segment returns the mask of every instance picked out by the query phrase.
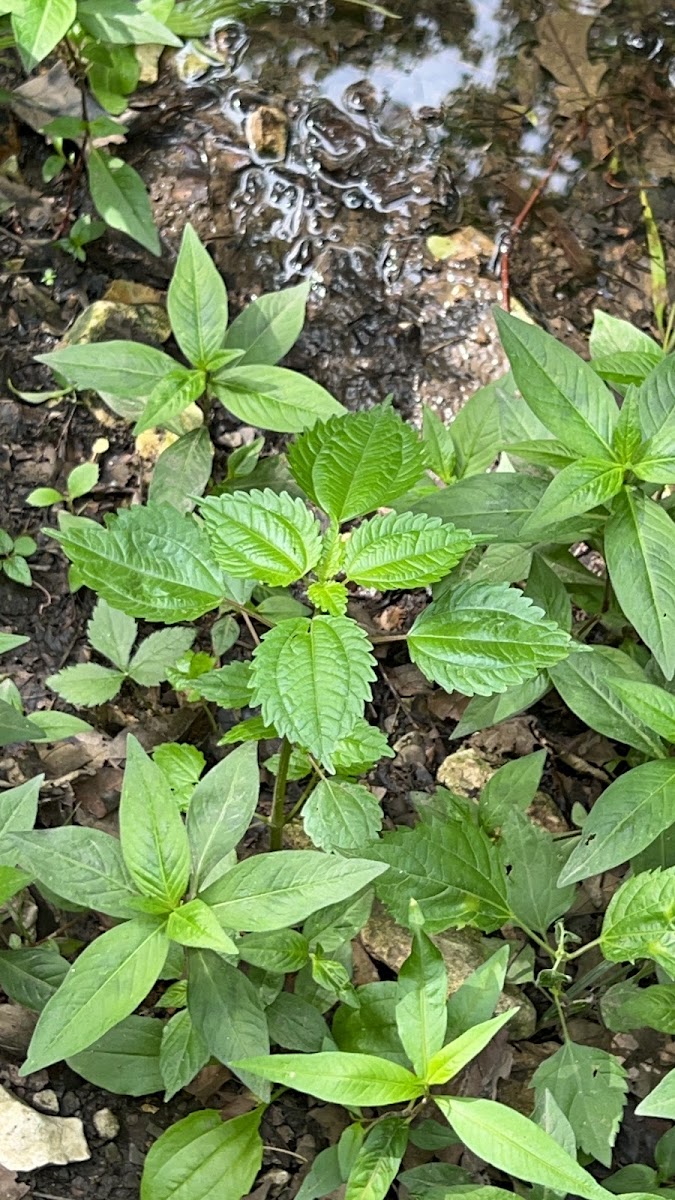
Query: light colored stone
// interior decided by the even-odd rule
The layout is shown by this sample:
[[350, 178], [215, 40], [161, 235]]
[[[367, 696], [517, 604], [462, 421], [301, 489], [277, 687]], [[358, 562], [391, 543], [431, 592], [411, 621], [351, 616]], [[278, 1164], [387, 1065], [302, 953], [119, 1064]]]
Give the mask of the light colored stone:
[[61, 1165], [89, 1160], [90, 1152], [84, 1135], [82, 1121], [78, 1118], [66, 1118], [41, 1114], [24, 1104], [4, 1089], [0, 1087], [0, 1164], [12, 1171], [33, 1171], [50, 1164]]
[[263, 105], [248, 114], [246, 120], [246, 136], [250, 149], [261, 158], [280, 162], [286, 155], [289, 132], [288, 120], [285, 113], [279, 108], [269, 105]]
[[59, 344], [60, 348], [78, 344], [120, 339], [125, 340], [148, 340], [158, 343], [165, 342], [172, 332], [166, 310], [158, 303], [140, 303], [126, 304], [105, 300], [97, 300], [87, 307], [68, 330]]
[[34, 1093], [32, 1097], [32, 1105], [41, 1112], [55, 1115], [59, 1114], [60, 1109], [58, 1097], [54, 1091], [50, 1089], [46, 1089]]
[[469, 798], [476, 797], [496, 770], [476, 749], [466, 748], [456, 752], [445, 759], [438, 768], [437, 777], [438, 782], [456, 794]]
[[120, 1128], [120, 1124], [116, 1115], [108, 1108], [102, 1108], [94, 1113], [92, 1118], [94, 1127], [99, 1137], [106, 1140], [113, 1140], [119, 1134]]

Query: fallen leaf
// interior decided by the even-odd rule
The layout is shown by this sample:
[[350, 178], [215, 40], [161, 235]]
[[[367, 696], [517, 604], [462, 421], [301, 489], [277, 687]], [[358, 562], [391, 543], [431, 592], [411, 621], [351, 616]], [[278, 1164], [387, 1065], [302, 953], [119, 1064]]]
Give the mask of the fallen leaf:
[[587, 41], [589, 29], [595, 20], [595, 16], [583, 16], [575, 11], [560, 11], [543, 16], [537, 23], [538, 46], [534, 53], [538, 61], [554, 78], [557, 84], [555, 91], [558, 102], [560, 115], [569, 117], [587, 109], [597, 97], [601, 82], [607, 70], [607, 63], [592, 63], [588, 55]]

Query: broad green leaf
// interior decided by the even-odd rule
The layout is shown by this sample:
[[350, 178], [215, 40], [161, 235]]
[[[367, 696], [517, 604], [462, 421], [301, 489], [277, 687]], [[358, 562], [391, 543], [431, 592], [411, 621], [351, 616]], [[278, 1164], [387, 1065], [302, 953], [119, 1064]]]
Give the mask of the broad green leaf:
[[425, 927], [430, 933], [472, 925], [489, 932], [501, 927], [510, 917], [510, 909], [506, 899], [504, 873], [497, 849], [480, 829], [465, 822], [450, 821], [444, 826], [427, 826], [420, 824], [414, 830], [398, 829], [367, 849], [371, 857], [389, 865], [389, 870], [376, 883], [377, 894], [399, 923], [407, 925], [410, 899], [417, 900], [425, 919]]
[[558, 664], [549, 670], [551, 680], [568, 707], [586, 724], [598, 732], [616, 741], [623, 742], [652, 757], [664, 757], [664, 745], [647, 724], [637, 719], [617, 685], [622, 679], [628, 688], [644, 686], [644, 673], [634, 660], [616, 648], [597, 645], [572, 653], [566, 661]]
[[30, 724], [40, 730], [39, 736], [33, 734], [29, 739], [34, 742], [55, 741], [82, 733], [89, 733], [93, 731], [91, 725], [77, 717], [54, 710], [36, 710], [30, 714]]
[[144, 10], [129, 0], [79, 0], [77, 11], [78, 19], [87, 31], [97, 40], [106, 43], [125, 45], [134, 44], [155, 44], [181, 47], [181, 40], [148, 10]]
[[95, 663], [83, 663], [63, 669], [45, 680], [47, 685], [63, 699], [77, 707], [89, 707], [103, 704], [117, 695], [126, 677], [125, 672], [102, 666]]
[[101, 935], [85, 949], [71, 968], [63, 983], [48, 1001], [37, 1024], [22, 1073], [29, 1074], [64, 1058], [68, 1058], [83, 1050], [130, 1014], [145, 997], [158, 977], [166, 957], [168, 942], [164, 929], [165, 922], [161, 917], [142, 916], [118, 926]]
[[656, 1117], [671, 1120], [675, 1120], [675, 1070], [671, 1070], [637, 1107], [635, 1111], [638, 1116]]
[[600, 944], [604, 957], [613, 962], [633, 962], [639, 958], [652, 959], [671, 976], [675, 973], [675, 877], [675, 867], [664, 871], [647, 871], [630, 878], [614, 893], [605, 915]]
[[427, 451], [430, 469], [446, 484], [453, 478], [456, 468], [456, 455], [452, 435], [449, 428], [441, 419], [434, 410], [427, 405], [423, 405], [422, 416], [422, 435]]
[[211, 475], [214, 451], [208, 430], [204, 425], [183, 435], [160, 454], [154, 469], [148, 491], [148, 504], [169, 504], [182, 514], [193, 510], [196, 503], [195, 497], [203, 495]]
[[671, 743], [675, 743], [675, 696], [665, 689], [641, 680], [627, 681], [618, 677], [613, 680], [613, 686], [627, 708], [642, 726], [646, 726]]
[[572, 1158], [576, 1157], [576, 1138], [569, 1121], [552, 1095], [550, 1091], [543, 1089], [538, 1096], [532, 1115], [532, 1120], [554, 1138], [554, 1139]]
[[32, 875], [16, 867], [0, 865], [0, 905], [3, 905], [20, 891], [29, 885], [34, 880]]
[[581, 837], [560, 874], [558, 882], [564, 886], [603, 872], [626, 861], [650, 844], [662, 832], [672, 825], [675, 802], [675, 760], [669, 759], [642, 764], [616, 779], [595, 802], [584, 824]]
[[320, 611], [335, 616], [344, 616], [347, 609], [349, 594], [345, 583], [334, 581], [318, 582], [310, 584], [307, 590], [307, 596], [310, 603]]
[[195, 746], [175, 743], [162, 743], [152, 751], [153, 761], [160, 767], [167, 779], [174, 796], [181, 807], [188, 806], [197, 783], [206, 765], [206, 758]]
[[296, 1196], [295, 1200], [322, 1200], [337, 1190], [344, 1182], [344, 1177], [340, 1165], [337, 1145], [333, 1145], [320, 1152], [315, 1156], [309, 1169]]
[[506, 382], [502, 380], [479, 389], [464, 403], [450, 425], [450, 430], [457, 457], [457, 473], [460, 478], [481, 474], [491, 465], [497, 455], [499, 434], [500, 385]]
[[202, 370], [192, 370], [176, 365], [155, 385], [133, 430], [135, 436], [155, 427], [171, 427], [183, 411], [201, 397], [204, 392], [206, 376]]
[[609, 1167], [611, 1163], [612, 1151], [619, 1129], [626, 1100], [627, 1084], [626, 1072], [618, 1059], [599, 1047], [580, 1045], [568, 1041], [552, 1056], [542, 1062], [532, 1077], [532, 1084], [539, 1100], [544, 1090], [551, 1094], [572, 1127], [578, 1148]]
[[16, 742], [41, 740], [42, 731], [38, 725], [25, 717], [13, 705], [0, 698], [0, 746], [10, 745]]
[[206, 537], [191, 516], [183, 516], [168, 506], [135, 506], [128, 510], [120, 509], [105, 527], [83, 518], [62, 514], [60, 518], [60, 531], [53, 534], [74, 566], [81, 581], [104, 597], [109, 603], [130, 615], [171, 624], [183, 620], [192, 620], [218, 606], [226, 593], [226, 581], [211, 557]]
[[367, 885], [385, 869], [381, 862], [355, 858], [347, 860], [318, 852], [305, 850], [264, 853], [242, 861], [200, 893], [203, 900], [211, 906], [224, 928], [251, 931], [264, 931], [284, 928], [298, 923], [320, 908], [346, 899]]
[[313, 951], [319, 945], [327, 954], [337, 950], [344, 944], [351, 941], [361, 930], [368, 920], [371, 912], [374, 896], [371, 889], [361, 891], [342, 901], [327, 905], [308, 917], [303, 927], [303, 934], [308, 940]]
[[44, 780], [44, 775], [39, 775], [19, 785], [0, 792], [0, 841], [5, 845], [4, 839], [11, 834], [31, 830], [37, 817], [40, 787]]
[[18, 554], [14, 554], [10, 557], [5, 559], [2, 564], [2, 568], [6, 576], [12, 580], [26, 587], [32, 586], [32, 577], [30, 569], [25, 558]]
[[323, 421], [333, 416], [341, 416], [345, 410], [323, 387], [299, 373], [275, 366], [257, 365], [237, 366], [211, 379], [211, 388], [221, 403], [241, 421], [258, 428], [281, 432], [298, 433], [313, 426], [318, 421]]
[[[321, 615], [309, 620], [302, 618], [284, 621], [266, 633], [254, 653], [252, 672], [253, 704], [261, 706], [263, 720], [277, 729], [278, 733], [317, 757], [329, 771], [333, 770], [332, 753], [362, 716], [365, 702], [371, 698], [370, 682], [374, 679], [373, 657], [368, 637], [360, 627], [349, 618]], [[335, 690], [335, 679], [341, 680], [340, 688]]]
[[310, 288], [308, 281], [294, 287], [262, 295], [251, 302], [228, 328], [224, 343], [225, 348], [236, 348], [245, 351], [239, 365], [258, 364], [274, 365], [288, 353], [301, 333], [305, 319], [305, 310]]
[[372, 1054], [408, 1068], [410, 1060], [400, 1039], [396, 1016], [398, 993], [397, 983], [390, 981], [381, 981], [359, 987], [355, 992], [360, 1006], [356, 1008], [345, 1003], [338, 1007], [333, 1017], [332, 1035], [339, 1049], [346, 1052]]
[[269, 1057], [250, 1058], [234, 1064], [236, 1070], [240, 1068], [330, 1103], [337, 1103], [347, 1107], [387, 1105], [409, 1101], [422, 1095], [424, 1085], [409, 1071], [398, 1065], [371, 1055], [336, 1052], [324, 1052], [311, 1055], [282, 1054]]
[[237, 949], [241, 960], [269, 972], [280, 974], [294, 973], [300, 970], [308, 962], [309, 946], [307, 939], [297, 931], [287, 929], [263, 933], [250, 933], [238, 942]]
[[[482, 552], [480, 559], [475, 566], [466, 574], [462, 571], [464, 582], [496, 583], [509, 583], [520, 582], [527, 577], [531, 566], [533, 553], [530, 548], [521, 546], [516, 543], [496, 543], [486, 547]], [[437, 591], [441, 593], [450, 586], [450, 577], [441, 583]]]
[[509, 946], [505, 944], [484, 963], [477, 967], [450, 997], [447, 1004], [447, 1035], [452, 1041], [479, 1023], [489, 1020], [493, 1015], [504, 986], [510, 953]]
[[162, 1089], [162, 1079], [159, 1068], [159, 1059], [162, 1029], [162, 1022], [146, 1017], [130, 1016], [111, 1029], [86, 1049], [67, 1058], [67, 1064], [71, 1069], [96, 1086], [117, 1094], [136, 1096], [144, 1096]]
[[113, 608], [103, 599], [98, 599], [91, 618], [87, 624], [87, 636], [92, 647], [111, 662], [121, 671], [126, 670], [137, 634], [137, 624], [132, 618]]
[[321, 780], [313, 790], [303, 809], [304, 830], [315, 846], [328, 851], [341, 849], [360, 850], [376, 839], [382, 825], [383, 813], [379, 801], [367, 787], [341, 778]]
[[385, 735], [376, 727], [370, 725], [364, 718], [358, 720], [349, 734], [341, 740], [333, 755], [335, 768], [341, 775], [361, 775], [366, 773], [384, 757], [394, 757], [394, 752], [389, 745]]
[[502, 827], [512, 812], [522, 812], [530, 806], [535, 798], [540, 782], [546, 759], [546, 750], [541, 750], [506, 763], [495, 772], [483, 787], [478, 804], [480, 824], [492, 835]]
[[45, 947], [35, 947], [0, 951], [0, 985], [8, 997], [15, 1003], [36, 1012], [40, 1012], [65, 978], [70, 968], [69, 964], [56, 950], [50, 950]]
[[626, 489], [615, 499], [614, 512], [607, 525], [605, 539], [605, 557], [612, 585], [623, 612], [652, 652], [667, 679], [672, 679], [675, 674], [675, 525], [666, 512], [655, 502]]
[[613, 437], [613, 449], [616, 456], [622, 464], [630, 468], [633, 461], [643, 457], [643, 438], [640, 426], [639, 416], [638, 393], [635, 387], [630, 387], [626, 392]]
[[73, 469], [68, 476], [67, 485], [68, 498], [72, 501], [90, 492], [99, 480], [99, 468], [97, 463], [88, 462], [81, 464]]
[[258, 1109], [224, 1123], [216, 1110], [196, 1111], [168, 1128], [151, 1148], [146, 1159], [141, 1184], [140, 1200], [211, 1200], [221, 1192], [226, 1179], [228, 1200], [239, 1200], [248, 1194], [261, 1166], [263, 1147], [258, 1131], [263, 1109]]
[[259, 789], [259, 776], [257, 762], [257, 749], [254, 743], [245, 744], [230, 754], [207, 773], [196, 787], [191, 799], [187, 820], [187, 829], [192, 857], [192, 875], [195, 886], [202, 889], [219, 877], [228, 854], [239, 842], [248, 828], [256, 808]]
[[0, 632], [0, 654], [3, 654], [22, 645], [27, 643], [30, 639], [24, 636]]
[[626, 980], [607, 989], [600, 1001], [602, 1018], [606, 1027], [614, 1032], [624, 1032], [647, 1027], [669, 1034], [675, 1033], [675, 984], [657, 984], [643, 988], [639, 986], [631, 980]]
[[609, 501], [622, 487], [625, 468], [620, 464], [603, 459], [583, 458], [566, 467], [556, 475], [525, 526], [523, 533], [536, 535], [559, 522], [586, 512]]
[[[506, 1197], [513, 1194], [497, 1188], [470, 1186], [470, 1177], [464, 1169], [444, 1162], [429, 1162], [424, 1165], [404, 1171], [398, 1177], [398, 1182], [405, 1187], [406, 1200], [452, 1200], [455, 1194], [470, 1194], [473, 1200], [506, 1200]], [[444, 1129], [437, 1121], [427, 1120], [426, 1125], [427, 1129], [433, 1125], [444, 1132], [448, 1131], [447, 1124]], [[416, 1128], [412, 1127], [410, 1139], [414, 1144], [418, 1144], [415, 1140]], [[440, 1143], [439, 1147], [447, 1143]]]
[[158, 383], [176, 366], [175, 361], [161, 351], [153, 347], [130, 341], [115, 340], [103, 342], [78, 344], [35, 357], [37, 361], [44, 363], [54, 371], [64, 376], [77, 388], [123, 396], [130, 399], [141, 399], [149, 396]]
[[631, 323], [600, 310], [595, 310], [593, 320], [593, 324], [589, 340], [589, 348], [593, 359], [616, 353], [643, 353], [658, 359], [663, 358], [663, 350], [654, 339]]
[[449, 524], [443, 524], [440, 519], [412, 513], [390, 513], [383, 516], [376, 516], [362, 523], [349, 537], [342, 569], [347, 577], [363, 587], [374, 587], [383, 591], [399, 588], [413, 588], [423, 586], [440, 580], [455, 566], [474, 545], [474, 539], [470, 534]]
[[641, 429], [645, 440], [652, 439], [663, 449], [675, 445], [675, 401], [674, 397], [675, 369], [675, 360], [670, 354], [665, 356], [638, 389], [637, 404]]
[[498, 309], [493, 309], [501, 340], [510, 362], [515, 381], [526, 403], [549, 430], [567, 447], [581, 456], [611, 459], [611, 441], [619, 410], [612, 394], [590, 366], [568, 348], [537, 327], [513, 317]]
[[77, 9], [76, 0], [21, 0], [11, 6], [11, 19], [12, 29], [25, 71], [30, 72], [47, 57], [68, 31], [76, 19]]
[[[220, 955], [210, 950], [193, 949], [188, 954], [188, 1011], [195, 1027], [202, 1036], [211, 1054], [228, 1066], [245, 1056], [269, 1053], [269, 1038], [265, 1013], [257, 990], [243, 972], [224, 961]], [[269, 1099], [269, 1090], [257, 1075], [243, 1070], [242, 1079], [262, 1099]]]
[[469, 695], [488, 695], [525, 682], [545, 667], [550, 667], [568, 656], [571, 645], [569, 634], [544, 618], [544, 613], [519, 591], [504, 585], [463, 584], [425, 609], [415, 622], [407, 637], [411, 658], [425, 675], [449, 692], [456, 690]]
[[591, 365], [594, 371], [604, 380], [619, 389], [624, 387], [641, 385], [659, 364], [663, 357], [663, 352], [655, 354], [633, 351], [620, 351], [605, 355], [601, 355], [591, 360]]
[[155, 255], [159, 256], [161, 249], [158, 233], [154, 223], [150, 199], [140, 176], [130, 165], [102, 150], [92, 149], [89, 154], [87, 165], [90, 194], [97, 211], [110, 226], [125, 233]]
[[379, 406], [367, 412], [346, 415], [317, 426], [294, 442], [289, 451], [289, 463], [294, 477], [307, 495], [338, 525], [387, 505], [414, 485], [422, 475], [426, 464], [424, 446], [414, 431], [389, 406]]
[[452, 734], [453, 740], [474, 732], [497, 724], [528, 709], [550, 690], [550, 680], [547, 672], [542, 672], [523, 684], [508, 688], [501, 694], [491, 695], [487, 697], [475, 696], [470, 700]]
[[258, 742], [265, 739], [277, 737], [277, 733], [274, 727], [267, 725], [259, 715], [244, 720], [236, 724], [219, 740], [218, 745], [223, 746], [234, 745], [240, 742]]
[[[328, 1027], [324, 1019], [317, 1009], [299, 996], [282, 990], [267, 1011], [270, 1038], [274, 1044], [279, 1045], [288, 1050], [303, 1052], [318, 1052], [330, 1037]], [[0, 972], [2, 966], [0, 959]]]
[[547, 1187], [564, 1194], [571, 1193], [589, 1200], [607, 1200], [605, 1191], [550, 1135], [516, 1110], [490, 1100], [434, 1096], [434, 1101], [460, 1138], [472, 1153], [503, 1172], [525, 1181]]
[[215, 703], [221, 708], [241, 708], [251, 704], [251, 664], [245, 661], [234, 661], [220, 668], [208, 671], [194, 680], [194, 689], [200, 697]]
[[170, 913], [167, 925], [167, 936], [181, 945], [190, 947], [210, 949], [222, 954], [237, 955], [237, 947], [233, 940], [225, 933], [211, 909], [200, 898], [194, 898]]
[[396, 1020], [399, 1037], [416, 1074], [422, 1078], [427, 1079], [429, 1063], [443, 1046], [447, 1024], [447, 1001], [448, 981], [446, 964], [440, 951], [422, 929], [415, 929], [410, 954], [400, 968], [397, 986]]
[[397, 1173], [408, 1143], [408, 1121], [401, 1116], [391, 1115], [385, 1117], [371, 1129], [361, 1147], [351, 1168], [346, 1185], [345, 1200], [384, 1200]]
[[569, 843], [555, 841], [547, 830], [533, 823], [521, 812], [512, 811], [505, 821], [502, 832], [504, 861], [511, 866], [507, 882], [507, 893], [510, 906], [516, 920], [523, 923], [525, 927], [543, 933], [571, 907], [576, 889], [573, 883], [561, 888], [556, 882], [569, 854]]
[[544, 610], [547, 618], [569, 632], [572, 626], [572, 617], [571, 600], [564, 583], [541, 554], [533, 553], [524, 594], [531, 598], [536, 605]]
[[179, 626], [169, 629], [160, 630], [150, 635], [140, 644], [129, 665], [129, 674], [134, 681], [145, 687], [157, 686], [166, 679], [168, 669], [176, 664], [179, 658], [189, 650], [195, 638], [195, 630]]
[[228, 302], [225, 284], [216, 266], [191, 225], [187, 224], [184, 229], [178, 258], [167, 295], [167, 307], [173, 333], [183, 354], [193, 366], [206, 370], [223, 345], [228, 317]]
[[138, 894], [123, 860], [120, 844], [116, 838], [99, 830], [75, 826], [64, 826], [58, 828], [14, 834], [12, 841], [20, 865], [31, 871], [38, 880], [65, 899], [118, 918], [134, 917], [138, 911], [133, 902]]
[[162, 1080], [165, 1090], [164, 1101], [168, 1102], [179, 1091], [190, 1083], [209, 1060], [210, 1052], [201, 1034], [195, 1028], [186, 1008], [177, 1013], [164, 1025], [159, 1058], [159, 1064]]
[[303, 576], [318, 562], [321, 551], [320, 525], [302, 499], [294, 499], [284, 493], [276, 494], [269, 489], [263, 491], [254, 490], [209, 498], [201, 502], [200, 508], [214, 559], [234, 578], [251, 578], [276, 586], [287, 586]]
[[174, 801], [166, 778], [161, 770], [148, 756], [134, 737], [129, 736], [127, 743], [127, 759], [122, 788], [119, 812], [120, 838], [126, 865], [137, 886], [145, 896], [159, 900], [169, 909], [176, 905], [187, 888], [190, 868], [190, 855], [188, 839], [179, 811]]
[[511, 1008], [497, 1016], [475, 1025], [439, 1050], [430, 1058], [424, 1076], [429, 1086], [444, 1084], [456, 1075], [485, 1048], [501, 1028], [515, 1015], [516, 1009]]

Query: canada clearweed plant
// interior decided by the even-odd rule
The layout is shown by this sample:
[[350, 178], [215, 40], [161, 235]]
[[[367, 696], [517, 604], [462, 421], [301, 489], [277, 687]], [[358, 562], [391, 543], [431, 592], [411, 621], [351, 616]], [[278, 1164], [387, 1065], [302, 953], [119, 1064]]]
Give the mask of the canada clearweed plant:
[[[293, 433], [283, 465], [258, 439], [230, 454], [224, 478], [212, 478], [213, 453], [206, 423], [182, 434], [159, 459], [146, 501], [96, 521], [61, 510], [54, 535], [70, 562], [71, 586], [97, 593], [89, 644], [110, 663], [66, 666], [47, 682], [75, 707], [105, 703], [130, 679], [135, 687], [163, 683], [208, 711], [226, 755], [210, 769], [198, 748], [169, 742], [149, 755], [130, 737], [119, 813], [120, 837], [78, 826], [34, 830], [38, 782], [0, 794], [0, 873], [18, 929], [0, 958], [0, 983], [10, 998], [40, 1013], [24, 1073], [64, 1060], [92, 1083], [122, 1092], [175, 1094], [212, 1061], [224, 1063], [245, 1088], [250, 1110], [227, 1121], [215, 1109], [193, 1113], [161, 1135], [147, 1155], [140, 1200], [213, 1200], [227, 1179], [227, 1200], [250, 1193], [263, 1158], [261, 1123], [286, 1088], [346, 1108], [351, 1120], [338, 1143], [317, 1154], [297, 1193], [298, 1200], [320, 1200], [342, 1188], [346, 1200], [445, 1200], [471, 1191], [480, 1200], [513, 1196], [670, 1195], [675, 1162], [669, 1133], [658, 1142], [655, 1161], [612, 1169], [630, 1078], [611, 1038], [643, 1027], [675, 1033], [675, 767], [675, 540], [670, 489], [675, 480], [675, 359], [625, 322], [597, 313], [588, 363], [533, 325], [496, 313], [512, 372], [472, 398], [448, 427], [428, 410], [419, 434], [388, 403], [354, 414], [274, 365], [301, 332], [307, 288], [260, 298], [228, 328], [225, 286], [195, 234], [187, 230], [169, 297], [171, 324], [189, 368], [134, 342], [72, 347], [44, 357], [69, 384], [132, 401], [138, 428], [176, 428], [198, 398], [205, 421], [214, 397], [255, 427]], [[525, 710], [553, 688], [576, 717], [619, 744], [606, 787], [588, 814], [577, 803], [566, 831], [554, 834], [532, 814], [547, 755], [543, 749], [500, 766], [474, 800], [445, 789], [415, 794], [412, 824], [393, 828], [364, 777], [391, 750], [368, 710], [382, 645], [407, 654], [432, 685], [471, 698], [453, 734], [459, 737]], [[485, 1095], [464, 1095], [461, 1071], [484, 1050], [516, 1039], [518, 1011], [528, 1002], [514, 983], [537, 999], [537, 1043], [559, 1033], [560, 1045], [532, 1072], [532, 1117]], [[30, 885], [58, 907], [77, 906], [103, 914], [102, 931], [69, 967], [57, 935], [36, 946], [21, 925], [18, 897]], [[361, 984], [355, 974], [352, 943], [374, 916], [398, 924], [407, 957], [387, 979]], [[407, 627], [396, 633], [363, 623], [363, 595], [412, 592]], [[473, 930], [485, 961], [457, 988], [448, 981], [453, 952], [445, 936]], [[675, 1072], [641, 1100], [637, 1115], [675, 1118]], [[462, 1146], [491, 1167], [489, 1185], [441, 1158], [448, 1145]], [[588, 879], [615, 871], [602, 902], [589, 903]], [[594, 1020], [605, 1040], [588, 1044], [573, 1018]], [[261, 781], [257, 744], [278, 742]], [[163, 625], [134, 649], [140, 620]], [[209, 650], [197, 621], [214, 614]], [[405, 1161], [409, 1146], [427, 1154], [422, 1166]]]

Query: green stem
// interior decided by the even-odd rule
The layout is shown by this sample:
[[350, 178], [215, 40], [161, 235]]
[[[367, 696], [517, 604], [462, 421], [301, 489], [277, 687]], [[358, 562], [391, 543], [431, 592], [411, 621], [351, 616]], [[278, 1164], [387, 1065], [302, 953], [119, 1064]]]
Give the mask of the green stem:
[[596, 938], [579, 949], [566, 955], [566, 961], [570, 961], [580, 957], [591, 949], [599, 945], [601, 940], [600, 938]]
[[565, 1015], [562, 1006], [558, 992], [553, 992], [552, 997], [555, 1005], [565, 1041], [568, 1042], [570, 1039]]
[[301, 811], [304, 805], [319, 781], [319, 777], [315, 770], [311, 776], [309, 782], [296, 803], [291, 810], [287, 819], [287, 823], [293, 820]]
[[270, 847], [272, 851], [280, 850], [282, 846], [283, 831], [285, 824], [285, 803], [289, 766], [291, 754], [291, 744], [288, 739], [284, 738], [281, 745], [278, 768], [274, 788], [270, 824]]
[[525, 932], [529, 939], [537, 944], [540, 948], [546, 952], [551, 959], [555, 959], [555, 952], [547, 942], [522, 922], [512, 915], [512, 920]]

